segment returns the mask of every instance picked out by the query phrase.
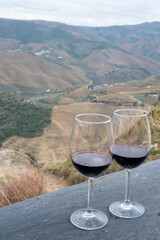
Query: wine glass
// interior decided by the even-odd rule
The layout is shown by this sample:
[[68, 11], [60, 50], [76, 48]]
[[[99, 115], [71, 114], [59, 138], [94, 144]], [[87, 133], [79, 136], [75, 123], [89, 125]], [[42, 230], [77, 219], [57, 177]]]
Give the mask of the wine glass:
[[126, 185], [125, 200], [112, 203], [109, 207], [110, 212], [116, 216], [123, 218], [133, 218], [138, 217], [144, 214], [145, 210], [143, 206], [139, 203], [130, 201], [129, 196], [129, 189], [130, 177], [131, 169], [137, 167], [145, 161], [150, 151], [151, 145], [151, 140], [150, 127], [148, 118], [148, 114], [146, 111], [137, 109], [123, 109], [114, 111], [113, 120], [113, 128], [114, 144], [109, 148], [113, 158], [118, 164], [126, 169]]
[[95, 177], [103, 173], [108, 168], [112, 161], [110, 153], [109, 148], [113, 142], [111, 121], [111, 117], [101, 114], [87, 113], [85, 114], [80, 114], [75, 117], [75, 119], [72, 131], [70, 145], [70, 151], [72, 162], [75, 168], [82, 174], [88, 178], [88, 204], [87, 208], [78, 210], [73, 213], [70, 218], [71, 221], [76, 227], [87, 230], [93, 230], [101, 228], [107, 224], [108, 220], [107, 216], [102, 212], [98, 210], [92, 208], [91, 201], [92, 203], [92, 197], [93, 181]]

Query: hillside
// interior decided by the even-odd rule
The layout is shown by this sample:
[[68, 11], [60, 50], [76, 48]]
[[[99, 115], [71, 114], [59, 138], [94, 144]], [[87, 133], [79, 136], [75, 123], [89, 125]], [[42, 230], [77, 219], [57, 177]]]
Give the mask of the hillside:
[[52, 62], [44, 61], [38, 58], [32, 54], [24, 51], [12, 51], [14, 52], [9, 52], [5, 54], [0, 55], [0, 91], [8, 91], [6, 90], [13, 91], [36, 91], [44, 90], [49, 88], [54, 89], [67, 89], [72, 88], [75, 86], [80, 86], [84, 84], [87, 84], [88, 80], [84, 76], [84, 72], [79, 68], [75, 66], [61, 66]]
[[36, 91], [48, 88], [57, 89], [67, 89], [85, 85], [91, 81], [93, 85], [122, 83], [128, 81], [140, 81], [153, 76], [155, 77], [160, 74], [159, 50], [160, 38], [160, 23], [158, 22], [140, 24], [131, 26], [93, 27], [81, 27], [52, 22], [42, 21], [26, 21], [18, 20], [0, 19], [0, 81], [1, 91], [8, 91], [7, 85], [10, 85], [9, 91]]
[[89, 74], [89, 77], [93, 80], [93, 84], [95, 85], [102, 84], [106, 84], [104, 83], [110, 84], [126, 82], [132, 80], [143, 80], [147, 78], [152, 76], [153, 74], [158, 73], [160, 68], [160, 64], [152, 59], [150, 59], [147, 57], [139, 56], [135, 56], [125, 52], [115, 49], [107, 49], [91, 54], [83, 60], [90, 68], [94, 68], [93, 72]]
[[[135, 87], [115, 86], [110, 87], [106, 87], [96, 91], [90, 91], [86, 89], [77, 89], [68, 93], [63, 93], [59, 98], [59, 103], [54, 103], [53, 111], [52, 112], [51, 123], [45, 127], [44, 132], [42, 136], [37, 136], [34, 138], [25, 138], [14, 136], [10, 138], [3, 142], [3, 148], [19, 149], [23, 149], [27, 152], [29, 152], [33, 155], [41, 166], [48, 167], [57, 163], [65, 161], [69, 156], [69, 141], [71, 133], [73, 123], [75, 115], [79, 113], [91, 112], [106, 114], [112, 116], [114, 110], [118, 108], [133, 108], [138, 107], [142, 108], [140, 101], [133, 96], [138, 93], [143, 95], [144, 98], [147, 98], [147, 95], [151, 94], [156, 89], [160, 94], [160, 87], [159, 90], [155, 87], [146, 88], [148, 87]], [[37, 104], [43, 103], [46, 107], [47, 105], [53, 106], [54, 98], [55, 93], [42, 99], [37, 99], [31, 101]]]
[[48, 167], [57, 163], [58, 162], [62, 162], [66, 160], [69, 156], [69, 141], [72, 129], [73, 122], [74, 120], [74, 116], [82, 111], [85, 112], [91, 112], [102, 113], [107, 114], [111, 116], [113, 112], [118, 106], [106, 105], [108, 104], [94, 103], [85, 102], [83, 103], [76, 103], [65, 105], [55, 106], [52, 113], [52, 119], [50, 124], [46, 127], [42, 136], [33, 138], [25, 138], [14, 136], [3, 143], [3, 148], [19, 149], [23, 149], [27, 152], [31, 152], [40, 165], [45, 166], [43, 167]]
[[[112, 116], [114, 110], [122, 108], [136, 108], [134, 107], [125, 105], [121, 106], [112, 105], [104, 103], [81, 102], [79, 103], [75, 103], [64, 105], [54, 107], [52, 114], [52, 120], [50, 124], [45, 128], [43, 135], [38, 137], [32, 138], [25, 138], [14, 136], [9, 139], [2, 144], [3, 149], [11, 148], [9, 149], [19, 150], [23, 149], [25, 152], [29, 152], [37, 161], [39, 166], [44, 170], [50, 171], [55, 173], [65, 178], [65, 177], [69, 178], [71, 183], [79, 182], [85, 179], [78, 174], [77, 178], [77, 172], [72, 165], [71, 161], [66, 159], [70, 157], [69, 143], [73, 123], [75, 115], [82, 112], [83, 108], [83, 113], [88, 112], [103, 113]], [[152, 143], [154, 145], [148, 160], [151, 160], [159, 158], [159, 126], [159, 116], [160, 112], [158, 108], [156, 111], [156, 117], [153, 111], [150, 119], [152, 134]], [[114, 161], [109, 171], [115, 171], [121, 169]]]
[[97, 27], [93, 28], [87, 27], [78, 27], [80, 28], [71, 27], [72, 31], [75, 31], [80, 34], [83, 34], [87, 39], [92, 40], [100, 41], [109, 43], [121, 48], [135, 55], [136, 54], [144, 56], [147, 56], [156, 60], [157, 62], [160, 58], [160, 22], [145, 22], [145, 23], [134, 25], [115, 26], [105, 27]]
[[0, 147], [2, 143], [2, 142], [14, 135], [24, 137], [35, 137], [40, 135], [43, 134], [43, 129], [50, 123], [51, 113], [51, 109], [40, 106], [23, 99], [15, 94], [11, 93], [6, 93], [8, 94], [2, 93], [4, 94], [0, 94]]
[[[115, 109], [126, 108], [144, 108], [149, 110], [152, 138], [152, 148], [148, 160], [158, 159], [160, 155], [160, 112], [159, 105], [154, 109], [160, 100], [160, 47], [160, 23], [148, 23], [132, 26], [118, 26], [98, 28], [90, 27], [76, 27], [54, 22], [40, 21], [27, 21], [0, 19], [0, 145], [1, 149], [0, 156], [1, 171], [0, 176], [1, 180], [11, 178], [4, 169], [5, 165], [10, 165], [11, 171], [15, 174], [13, 165], [16, 164], [18, 169], [23, 169], [23, 164], [30, 162], [40, 170], [47, 174], [47, 184], [51, 185], [47, 191], [52, 191], [63, 186], [83, 181], [84, 177], [80, 176], [71, 163], [69, 153], [69, 143], [75, 114], [88, 112], [103, 113], [112, 116]], [[114, 161], [108, 171], [116, 171], [120, 169]]]

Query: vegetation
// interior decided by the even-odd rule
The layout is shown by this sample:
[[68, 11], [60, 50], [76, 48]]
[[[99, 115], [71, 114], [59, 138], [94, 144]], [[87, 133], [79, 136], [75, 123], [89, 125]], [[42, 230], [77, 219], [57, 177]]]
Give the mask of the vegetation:
[[51, 40], [53, 38], [52, 37], [56, 36], [59, 38], [63, 38], [72, 36], [73, 35], [64, 30], [53, 28], [46, 28], [45, 26], [41, 25], [41, 26], [33, 21], [33, 22], [24, 21], [12, 20], [4, 21], [6, 20], [2, 19], [0, 21], [0, 36], [6, 38], [10, 38], [20, 40], [22, 44], [23, 43], [26, 44], [30, 42], [35, 43], [42, 43], [47, 40]]
[[9, 171], [6, 173], [5, 177], [1, 178], [0, 181], [1, 186], [0, 193], [0, 207], [3, 207], [10, 204], [17, 202], [23, 201], [30, 198], [43, 194], [45, 192], [44, 185], [45, 181], [44, 180], [44, 175], [36, 170], [33, 169], [21, 170], [15, 172], [13, 171], [13, 167], [11, 167]]
[[50, 108], [46, 108], [32, 103], [27, 100], [25, 100], [15, 94], [8, 93], [8, 94], [2, 93], [4, 94], [0, 94], [0, 144], [5, 140], [10, 137], [14, 135], [25, 137], [31, 137], [40, 136], [43, 132], [44, 127], [50, 123], [51, 119], [51, 110]]
[[[72, 163], [70, 158], [69, 157], [66, 161], [62, 162], [58, 162], [47, 167], [45, 170], [53, 173], [60, 177], [62, 177], [68, 180], [71, 184], [76, 184], [84, 181], [88, 178], [86, 178], [75, 169]], [[157, 106], [151, 111], [150, 116], [151, 133], [152, 143], [152, 147], [149, 156], [148, 155], [147, 161], [155, 160], [160, 158], [160, 107]], [[112, 163], [110, 167], [108, 168], [107, 173], [110, 173], [118, 171], [123, 169], [122, 167], [118, 165], [115, 161], [112, 161]]]
[[83, 39], [70, 38], [70, 39], [67, 43], [66, 51], [74, 58], [77, 59], [82, 59], [88, 56], [89, 55], [102, 50], [105, 49], [111, 48], [114, 49], [119, 49], [120, 51], [124, 51], [115, 46], [105, 42], [100, 42], [90, 41]]
[[[58, 176], [67, 179], [70, 183], [71, 184], [77, 184], [87, 180], [87, 178], [78, 172], [74, 167], [70, 158], [68, 158], [65, 162], [62, 163], [58, 163], [54, 165], [50, 165], [52, 166], [46, 168], [45, 170], [57, 175]], [[110, 173], [115, 172], [121, 170], [122, 170], [122, 166], [121, 168], [114, 160], [111, 164], [111, 165], [107, 171], [107, 173]], [[106, 174], [105, 172], [104, 174]]]
[[[103, 113], [111, 116], [118, 104], [118, 108], [131, 106], [136, 103], [140, 106], [141, 102], [155, 105], [155, 101], [160, 101], [160, 95], [157, 99], [154, 93], [159, 94], [158, 86], [160, 78], [159, 73], [159, 63], [160, 55], [158, 51], [159, 33], [159, 23], [148, 23], [135, 26], [127, 26], [103, 28], [91, 28], [68, 26], [69, 25], [40, 21], [24, 21], [0, 19], [0, 35], [1, 39], [0, 50], [3, 54], [0, 58], [0, 86], [1, 92], [25, 92], [21, 97], [16, 94], [6, 93], [0, 94], [0, 146], [17, 150], [24, 149], [33, 164], [43, 168], [48, 172], [69, 180], [71, 184], [76, 184], [87, 179], [77, 171], [68, 157], [69, 147], [69, 139], [74, 117], [79, 111]], [[43, 175], [35, 170], [31, 169], [19, 173], [6, 173], [5, 177], [0, 178], [0, 207], [9, 204], [42, 194], [44, 191], [43, 185], [44, 181]], [[150, 117], [152, 140], [152, 148], [147, 161], [160, 158], [160, 108], [157, 104], [152, 111]], [[95, 86], [104, 84], [117, 86], [102, 88], [101, 91], [89, 91], [80, 87], [87, 85], [92, 79], [92, 85]], [[33, 139], [26, 139], [42, 135], [44, 128], [51, 122], [51, 109], [55, 104], [53, 122], [46, 129], [45, 133], [41, 138]], [[122, 169], [114, 160], [106, 173], [118, 171]], [[54, 92], [51, 94], [42, 93], [38, 96], [37, 92], [44, 91], [47, 89], [57, 89], [58, 93]], [[18, 165], [24, 157], [20, 158], [18, 154], [16, 160], [11, 162]], [[10, 51], [15, 49], [29, 50], [30, 54], [24, 51]], [[28, 92], [36, 92], [27, 97], [34, 100], [22, 99], [28, 96]], [[69, 92], [59, 92], [60, 89], [67, 89]], [[101, 104], [93, 103], [95, 100], [101, 102], [106, 102]], [[5, 140], [14, 135], [16, 136], [6, 141]], [[136, 53], [144, 57], [136, 57]], [[19, 139], [17, 136], [25, 137]], [[125, 85], [118, 84], [125, 82]], [[75, 89], [75, 91], [70, 91], [70, 89]], [[149, 42], [147, 47], [146, 40]], [[66, 106], [67, 103], [73, 103]]]
[[50, 165], [52, 166], [46, 168], [45, 170], [46, 170], [57, 175], [57, 176], [62, 177], [68, 180], [72, 184], [76, 184], [84, 181], [88, 178], [85, 177], [76, 170], [73, 166], [72, 162], [70, 158], [68, 158], [65, 162], [61, 163], [59, 163], [59, 162], [54, 165]]
[[[45, 88], [54, 89], [68, 89], [76, 87], [80, 87], [92, 80], [94, 86], [102, 84], [112, 84], [130, 81], [130, 84], [142, 84], [141, 80], [151, 78], [143, 83], [146, 87], [148, 82], [158, 82], [158, 79], [154, 79], [158, 72], [160, 67], [159, 60], [158, 46], [159, 38], [159, 22], [155, 29], [155, 23], [144, 25], [145, 29], [141, 25], [137, 26], [127, 26], [103, 28], [96, 28], [71, 26], [63, 24], [39, 21], [24, 21], [18, 20], [0, 19], [0, 35], [1, 39], [0, 48], [0, 52], [5, 53], [0, 59], [0, 85], [1, 91], [35, 91], [45, 90]], [[12, 52], [12, 50], [25, 50], [23, 51], [16, 51]], [[148, 44], [146, 46], [146, 37]], [[136, 57], [141, 55], [144, 57]]]
[[149, 158], [150, 160], [159, 159], [160, 157], [160, 107], [158, 104], [153, 110], [150, 117], [151, 121], [150, 120], [151, 129], [152, 143], [152, 147]]
[[93, 79], [93, 85], [95, 86], [101, 84], [105, 84], [107, 78], [107, 84], [122, 83], [127, 82], [127, 84], [131, 82], [134, 87], [134, 82], [138, 83], [147, 78], [151, 76], [151, 74], [146, 68], [133, 64], [128, 64], [130, 65], [122, 66], [118, 67], [117, 70], [114, 70], [108, 71], [104, 74], [101, 75], [93, 73], [91, 75], [91, 79]]

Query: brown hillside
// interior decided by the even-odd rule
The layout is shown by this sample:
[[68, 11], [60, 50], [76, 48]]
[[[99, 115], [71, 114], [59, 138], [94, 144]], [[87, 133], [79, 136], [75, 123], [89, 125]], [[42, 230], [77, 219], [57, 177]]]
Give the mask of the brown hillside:
[[44, 61], [31, 54], [27, 52], [21, 51], [14, 51], [0, 56], [0, 84], [11, 85], [15, 84], [16, 85], [20, 85], [33, 88], [45, 89], [47, 88], [56, 89], [60, 89], [71, 88], [75, 85], [84, 85], [89, 81], [85, 77], [83, 72], [80, 68], [72, 66], [66, 66], [64, 67], [50, 62]]
[[[154, 60], [150, 58], [141, 56], [136, 56], [120, 51], [116, 49], [113, 49], [109, 48], [111, 49], [106, 49], [89, 55], [89, 56], [85, 58], [85, 60], [88, 64], [91, 67], [95, 66], [93, 67], [97, 68], [97, 73], [100, 73], [100, 69], [103, 71], [110, 71], [114, 69], [116, 68], [114, 67], [113, 69], [113, 64], [126, 66], [131, 65], [137, 65], [144, 68], [148, 69], [150, 72], [154, 72], [154, 71], [158, 72], [160, 68], [160, 64]], [[109, 66], [104, 66], [106, 65], [110, 65], [110, 69]]]
[[74, 117], [76, 114], [88, 112], [93, 113], [101, 113], [106, 114], [112, 116], [114, 110], [118, 108], [124, 108], [124, 106], [115, 106], [107, 104], [97, 103], [72, 103], [74, 104], [63, 105], [54, 107], [51, 124], [45, 128], [43, 136], [27, 139], [28, 138], [13, 137], [7, 140], [3, 145], [4, 148], [23, 149], [27, 152], [32, 153], [38, 162], [44, 164], [45, 167], [54, 164], [58, 161], [62, 161], [66, 160], [69, 156], [69, 143]]

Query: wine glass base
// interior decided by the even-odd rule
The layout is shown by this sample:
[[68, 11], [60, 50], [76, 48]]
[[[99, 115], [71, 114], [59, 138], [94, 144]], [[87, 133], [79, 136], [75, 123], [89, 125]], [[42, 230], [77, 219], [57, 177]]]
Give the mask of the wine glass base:
[[82, 209], [75, 211], [70, 217], [70, 222], [71, 220], [72, 224], [81, 229], [88, 230], [94, 230], [99, 229], [103, 227], [107, 224], [108, 220], [108, 218], [104, 213], [99, 210], [94, 209], [93, 208], [92, 213], [87, 214], [87, 209]]
[[114, 215], [118, 217], [125, 218], [134, 218], [139, 217], [144, 214], [145, 210], [145, 208], [140, 204], [136, 202], [132, 202], [126, 203], [123, 201], [119, 201], [121, 202], [116, 202], [112, 203], [109, 207], [109, 211]]

